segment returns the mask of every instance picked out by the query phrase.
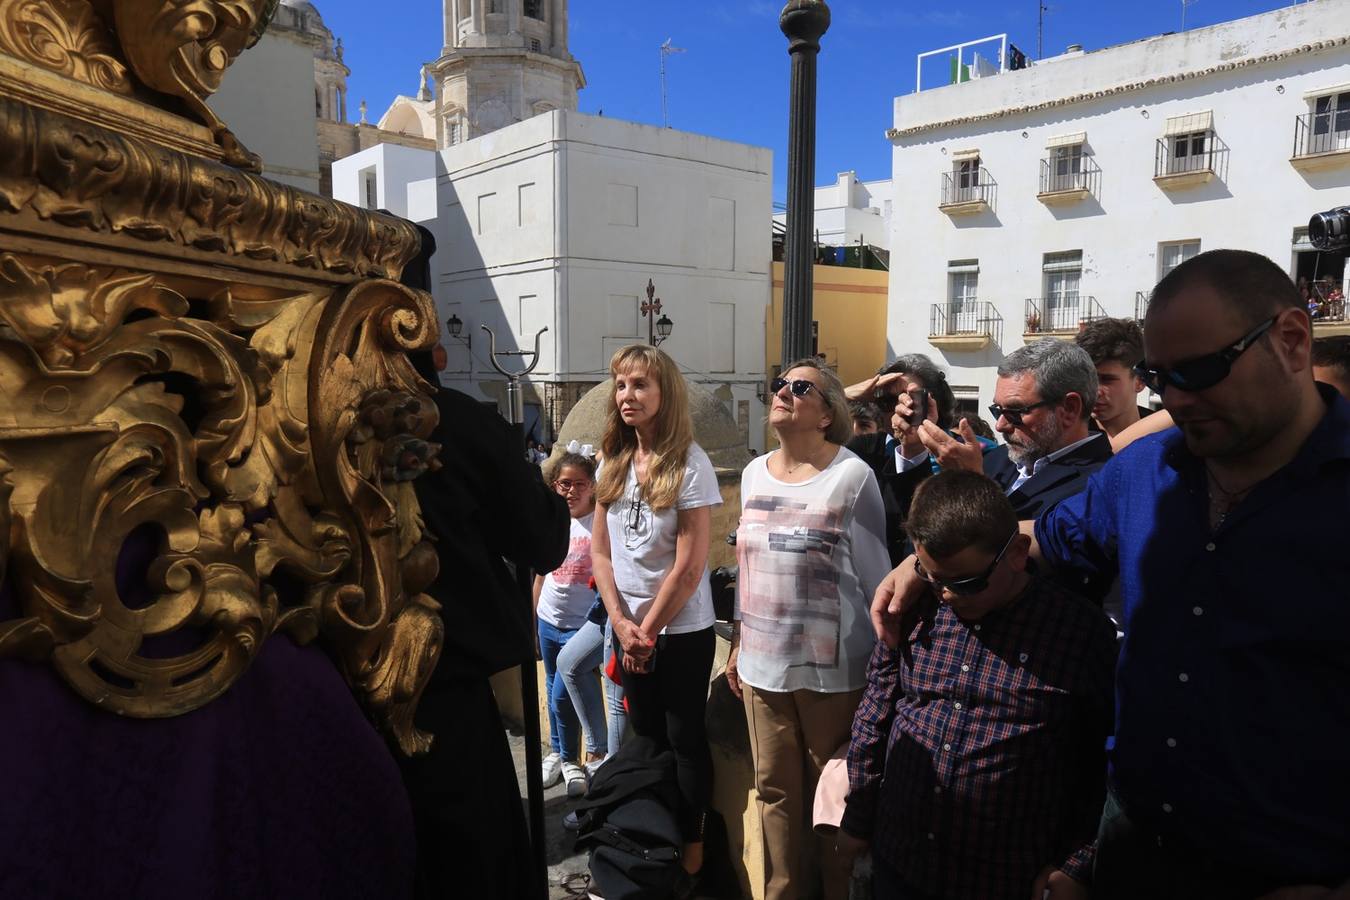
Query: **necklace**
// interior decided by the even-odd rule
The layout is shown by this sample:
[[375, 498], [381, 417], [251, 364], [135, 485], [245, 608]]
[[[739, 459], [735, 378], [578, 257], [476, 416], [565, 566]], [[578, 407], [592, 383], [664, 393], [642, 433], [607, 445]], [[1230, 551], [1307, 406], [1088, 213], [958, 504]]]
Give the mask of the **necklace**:
[[820, 453], [818, 449], [792, 466], [785, 468], [784, 472], [785, 476], [790, 476], [795, 473], [798, 469], [807, 464], [812, 462], [813, 458]]
[[[1223, 485], [1217, 476], [1207, 465], [1206, 472], [1212, 489], [1210, 493], [1210, 516], [1213, 526], [1216, 530], [1222, 526], [1231, 512], [1254, 487], [1255, 483], [1239, 490], [1231, 490]], [[1216, 491], [1220, 496], [1214, 495]]]

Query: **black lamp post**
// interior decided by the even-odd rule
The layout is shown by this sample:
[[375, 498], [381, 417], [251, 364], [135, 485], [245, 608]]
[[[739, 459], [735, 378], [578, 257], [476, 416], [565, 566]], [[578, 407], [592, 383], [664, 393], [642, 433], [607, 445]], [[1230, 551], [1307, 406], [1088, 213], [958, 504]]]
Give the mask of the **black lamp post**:
[[788, 0], [780, 15], [780, 28], [789, 39], [789, 53], [792, 59], [788, 156], [788, 191], [786, 223], [782, 363], [811, 355], [812, 289], [816, 98], [816, 67], [820, 39], [830, 25], [830, 11], [824, 0]]
[[[670, 335], [673, 330], [673, 321], [667, 316], [662, 313], [662, 303], [660, 299], [655, 297], [655, 288], [653, 282], [650, 278], [646, 290], [647, 302], [640, 304], [640, 312], [648, 321], [648, 343], [653, 346], [660, 346]], [[660, 319], [655, 318], [660, 313]]]

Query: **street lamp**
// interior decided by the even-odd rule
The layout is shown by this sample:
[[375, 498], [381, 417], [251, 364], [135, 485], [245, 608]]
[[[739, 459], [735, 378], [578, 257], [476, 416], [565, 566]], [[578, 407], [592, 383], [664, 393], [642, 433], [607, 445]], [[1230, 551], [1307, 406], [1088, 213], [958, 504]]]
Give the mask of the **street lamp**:
[[[648, 319], [648, 343], [653, 346], [658, 346], [668, 339], [673, 329], [673, 321], [667, 316], [662, 313], [662, 303], [660, 299], [655, 297], [655, 288], [653, 282], [650, 278], [646, 290], [647, 302], [641, 304], [640, 309], [641, 314]], [[655, 318], [660, 313], [660, 319]]]
[[471, 350], [471, 335], [466, 336], [462, 335], [463, 323], [456, 314], [452, 314], [446, 322], [447, 330], [449, 335], [463, 344]]

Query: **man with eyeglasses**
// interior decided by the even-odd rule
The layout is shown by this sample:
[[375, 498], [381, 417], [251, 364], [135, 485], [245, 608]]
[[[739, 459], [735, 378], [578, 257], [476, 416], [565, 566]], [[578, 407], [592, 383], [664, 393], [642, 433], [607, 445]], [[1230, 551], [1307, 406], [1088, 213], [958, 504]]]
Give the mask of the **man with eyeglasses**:
[[[1350, 403], [1313, 377], [1311, 321], [1295, 286], [1271, 260], [1245, 251], [1219, 250], [1199, 255], [1171, 272], [1155, 289], [1145, 322], [1145, 361], [1137, 373], [1161, 398], [1179, 427], [1139, 439], [1093, 476], [1084, 492], [1057, 505], [1035, 523], [1033, 552], [1053, 565], [1069, 564], [1120, 575], [1126, 632], [1117, 671], [1117, 718], [1110, 763], [1108, 796], [1097, 842], [1093, 897], [1114, 900], [1140, 898], [1342, 898], [1350, 895], [1350, 786], [1343, 761], [1350, 737], [1350, 601], [1350, 554], [1330, 552], [1316, 536], [1342, 533], [1350, 500]], [[879, 590], [872, 612], [880, 636], [894, 644], [897, 616], [924, 585], [902, 565]]]
[[[956, 437], [928, 422], [919, 427], [919, 437], [944, 470], [966, 470], [985, 473], [1003, 488], [1020, 520], [1030, 520], [1060, 501], [1082, 490], [1090, 477], [1111, 457], [1111, 445], [1104, 435], [1089, 428], [1092, 408], [1098, 393], [1097, 369], [1088, 353], [1076, 344], [1045, 338], [1012, 351], [998, 368], [998, 378], [990, 413], [1005, 444], [984, 454], [967, 420], [961, 420]], [[1098, 601], [1109, 589], [1112, 577], [1095, 577], [1077, 567], [1066, 567], [1053, 573], [1060, 584]]]

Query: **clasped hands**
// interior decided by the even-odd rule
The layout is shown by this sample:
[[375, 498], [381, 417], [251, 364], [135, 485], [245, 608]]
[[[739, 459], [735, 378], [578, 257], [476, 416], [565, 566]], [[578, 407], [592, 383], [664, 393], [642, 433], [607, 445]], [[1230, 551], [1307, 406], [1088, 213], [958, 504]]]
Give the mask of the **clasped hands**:
[[626, 617], [613, 625], [614, 636], [619, 641], [623, 654], [622, 662], [624, 671], [637, 674], [642, 674], [647, 672], [655, 652], [656, 644], [655, 638], [647, 634], [639, 624]]

